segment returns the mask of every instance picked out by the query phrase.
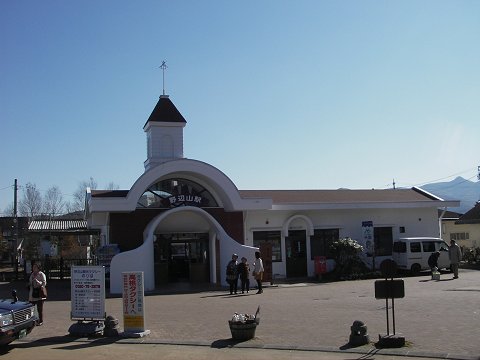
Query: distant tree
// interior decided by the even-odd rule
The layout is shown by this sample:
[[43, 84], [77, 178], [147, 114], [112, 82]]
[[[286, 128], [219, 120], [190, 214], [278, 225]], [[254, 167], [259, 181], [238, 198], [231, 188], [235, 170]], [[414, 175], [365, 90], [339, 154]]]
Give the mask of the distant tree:
[[12, 202], [5, 207], [4, 212], [4, 216], [9, 216], [13, 217], [15, 215], [14, 212], [14, 207], [13, 202]]
[[27, 183], [23, 189], [23, 196], [19, 203], [19, 211], [22, 216], [26, 216], [30, 218], [34, 218], [41, 214], [43, 201], [39, 190], [37, 189], [36, 185], [31, 183]]
[[62, 214], [65, 207], [65, 202], [63, 201], [63, 197], [60, 190], [58, 186], [53, 186], [48, 189], [44, 197], [43, 202], [43, 212], [48, 215], [52, 217]]
[[108, 190], [117, 190], [119, 189], [119, 185], [118, 185], [113, 182], [109, 182], [106, 187], [105, 189]]
[[71, 207], [71, 210], [76, 211], [80, 211], [84, 210], [85, 206], [85, 201], [86, 189], [88, 188], [93, 189], [91, 190], [97, 189], [98, 184], [97, 183], [92, 176], [88, 181], [84, 181], [80, 182], [77, 189], [73, 195], [74, 199], [73, 203]]
[[[87, 188], [90, 188], [90, 190], [94, 190], [98, 189], [98, 184], [92, 176], [88, 181], [84, 181], [80, 182], [77, 189], [73, 195], [74, 199], [73, 203], [69, 203], [67, 206], [67, 212], [83, 211], [85, 207], [85, 197]], [[105, 190], [118, 190], [120, 186], [111, 181], [106, 185]]]
[[67, 202], [69, 201], [65, 202], [65, 212], [68, 214], [74, 212], [75, 212], [74, 204], [71, 202]]

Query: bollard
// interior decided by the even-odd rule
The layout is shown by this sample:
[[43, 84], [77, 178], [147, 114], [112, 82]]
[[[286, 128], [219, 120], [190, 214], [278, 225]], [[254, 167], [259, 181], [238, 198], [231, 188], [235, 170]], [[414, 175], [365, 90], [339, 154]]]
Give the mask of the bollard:
[[349, 344], [352, 346], [359, 346], [367, 344], [370, 342], [369, 336], [367, 332], [367, 327], [362, 321], [356, 320], [351, 327], [351, 332], [349, 340]]
[[110, 315], [106, 317], [105, 321], [104, 336], [109, 337], [119, 337], [119, 327], [118, 323], [119, 323], [118, 319], [114, 318], [114, 317]]

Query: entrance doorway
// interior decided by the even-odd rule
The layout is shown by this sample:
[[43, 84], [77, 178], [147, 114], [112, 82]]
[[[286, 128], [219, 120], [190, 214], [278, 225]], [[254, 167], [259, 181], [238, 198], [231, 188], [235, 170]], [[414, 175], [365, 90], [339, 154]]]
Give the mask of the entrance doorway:
[[209, 273], [209, 233], [171, 233], [169, 234], [157, 234], [154, 249], [155, 281], [157, 285], [169, 282], [209, 282], [210, 278]]
[[289, 236], [285, 238], [286, 252], [286, 274], [287, 278], [300, 277], [307, 277], [307, 263], [306, 240], [306, 230], [289, 230]]

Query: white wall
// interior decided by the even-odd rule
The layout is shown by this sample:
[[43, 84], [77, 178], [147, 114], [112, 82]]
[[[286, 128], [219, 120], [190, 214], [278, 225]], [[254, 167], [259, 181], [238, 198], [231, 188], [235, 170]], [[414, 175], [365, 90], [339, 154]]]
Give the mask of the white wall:
[[464, 247], [471, 248], [480, 247], [480, 224], [460, 224], [456, 225], [453, 221], [443, 221], [442, 224], [442, 237], [448, 244], [450, 241], [450, 234], [455, 233], [469, 233], [469, 240], [457, 240], [458, 245]]
[[[313, 224], [314, 229], [339, 228], [339, 238], [350, 237], [362, 243], [362, 221], [373, 221], [374, 227], [392, 227], [393, 233], [393, 238], [422, 236], [439, 237], [438, 212], [436, 208], [402, 208], [398, 209], [365, 209], [298, 211], [248, 211], [246, 215], [245, 232], [245, 243], [253, 246], [253, 231], [282, 231], [284, 223], [294, 215], [303, 215], [309, 218]], [[286, 276], [285, 241], [286, 234], [282, 233], [282, 262], [272, 262], [272, 274], [278, 274], [282, 277]], [[308, 276], [314, 276], [314, 263], [311, 259], [309, 239], [307, 231], [307, 268]], [[308, 224], [301, 219], [296, 219], [290, 223], [289, 230], [307, 230]], [[334, 263], [330, 260], [327, 264], [327, 271], [333, 270]], [[404, 233], [399, 232], [400, 227], [406, 228]]]

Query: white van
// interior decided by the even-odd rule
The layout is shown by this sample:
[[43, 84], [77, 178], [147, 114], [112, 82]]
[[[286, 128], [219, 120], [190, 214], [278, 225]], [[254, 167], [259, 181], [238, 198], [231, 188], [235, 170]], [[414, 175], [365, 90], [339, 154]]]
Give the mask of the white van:
[[393, 242], [393, 260], [396, 262], [398, 269], [410, 270], [412, 273], [417, 274], [421, 271], [429, 269], [428, 259], [431, 254], [436, 251], [440, 251], [440, 256], [438, 260], [438, 265], [439, 269], [445, 268], [450, 269], [450, 263], [447, 243], [440, 238], [422, 237], [416, 237], [414, 238], [401, 238]]

